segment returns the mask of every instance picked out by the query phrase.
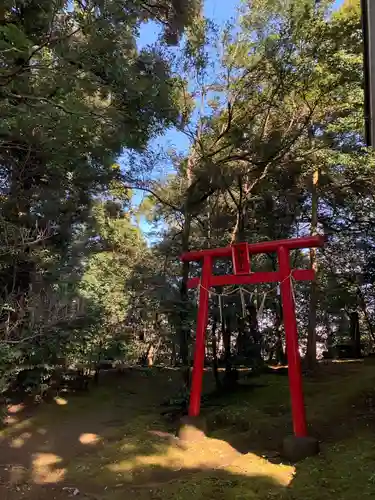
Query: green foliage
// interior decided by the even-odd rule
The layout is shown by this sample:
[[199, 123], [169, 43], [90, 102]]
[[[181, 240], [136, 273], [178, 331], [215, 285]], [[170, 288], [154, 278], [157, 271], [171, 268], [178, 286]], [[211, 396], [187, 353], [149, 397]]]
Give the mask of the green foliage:
[[177, 43], [185, 28], [198, 15], [199, 2], [194, 0], [164, 1], [147, 6], [141, 2], [109, 1], [77, 2], [28, 0], [24, 2], [7, 1], [0, 9], [0, 152], [1, 174], [0, 203], [1, 216], [0, 303], [2, 334], [0, 341], [2, 352], [0, 371], [5, 374], [14, 364], [13, 352], [17, 354], [20, 365], [56, 364], [59, 357], [71, 360], [71, 352], [89, 364], [90, 358], [109, 353], [108, 349], [126, 350], [116, 337], [124, 320], [129, 301], [123, 286], [139, 252], [145, 245], [139, 232], [132, 226], [128, 203], [133, 193], [124, 185], [124, 172], [114, 163], [125, 148], [143, 152], [150, 138], [180, 121], [178, 96], [183, 82], [172, 75], [170, 64], [170, 50], [164, 42], [138, 51], [137, 40], [142, 22], [155, 21], [161, 25], [169, 42]]
[[138, 229], [131, 224], [128, 213], [122, 212], [119, 206], [110, 202], [95, 205], [93, 210], [94, 228], [97, 250], [88, 260], [81, 284], [82, 293], [87, 300], [92, 302], [94, 308], [99, 308], [105, 314], [109, 323], [118, 324], [123, 322], [125, 317], [129, 298], [126, 294], [125, 284], [145, 248], [145, 243]]
[[[23, 365], [83, 364], [89, 370], [107, 356], [150, 365], [155, 361], [188, 363], [194, 333], [197, 302], [193, 292], [186, 292], [188, 269], [180, 266], [179, 254], [187, 249], [220, 246], [243, 240], [251, 242], [292, 237], [314, 231], [313, 175], [318, 174], [318, 231], [328, 234], [326, 249], [318, 256], [318, 339], [322, 348], [350, 339], [353, 313], [358, 313], [366, 352], [371, 350], [375, 341], [373, 280], [374, 226], [373, 186], [374, 152], [363, 147], [362, 37], [359, 1], [347, 2], [334, 11], [332, 1], [275, 0], [243, 2], [239, 22], [220, 30], [201, 15], [199, 1], [122, 2], [76, 2], [68, 10], [64, 2], [39, 2], [31, 0], [21, 5], [8, 2], [3, 9], [0, 27], [0, 109], [1, 211], [0, 264], [3, 371], [5, 375], [16, 359]], [[207, 355], [258, 365], [261, 359], [281, 361], [283, 348], [281, 301], [275, 287], [266, 285], [247, 294], [245, 303], [231, 290], [219, 289], [215, 292], [231, 295], [220, 302], [215, 295], [210, 304], [209, 340], [217, 339], [216, 355], [212, 344]], [[187, 155], [148, 146], [150, 142], [173, 126], [191, 140]], [[298, 285], [297, 314], [304, 348], [312, 301], [308, 283]], [[143, 22], [158, 21], [163, 29], [158, 45], [137, 49], [137, 37]], [[278, 269], [273, 255], [253, 257], [251, 269], [270, 271]], [[295, 267], [310, 265], [306, 256], [298, 252], [293, 257]], [[149, 246], [141, 230], [145, 221], [153, 231]], [[218, 262], [217, 273], [232, 273], [230, 263]], [[141, 188], [146, 193], [137, 207], [134, 201]], [[179, 56], [169, 46], [181, 40]], [[256, 314], [265, 293], [262, 318]], [[199, 268], [190, 268], [190, 275], [199, 276]]]
[[[175, 173], [157, 186], [156, 196], [151, 196], [143, 207], [154, 221], [168, 225], [155, 252], [163, 251], [170, 262], [189, 247], [200, 248], [222, 246], [238, 240], [250, 241], [271, 240], [306, 235], [312, 226], [312, 175], [319, 170], [318, 201], [318, 230], [329, 235], [326, 249], [319, 257], [318, 340], [322, 349], [331, 342], [350, 337], [349, 318], [352, 311], [359, 311], [363, 342], [368, 350], [374, 343], [374, 299], [366, 270], [370, 270], [373, 250], [373, 180], [374, 152], [363, 147], [362, 37], [359, 2], [347, 2], [338, 10], [332, 12], [332, 2], [269, 0], [243, 3], [240, 24], [225, 29], [222, 35], [222, 45], [217, 52], [215, 44], [206, 45], [211, 52], [213, 73], [206, 73], [199, 89], [193, 91], [197, 106], [186, 132], [192, 143], [187, 158], [174, 159]], [[238, 353], [238, 336], [246, 336], [248, 354], [256, 328], [260, 329], [263, 356], [274, 353], [282, 320], [279, 297], [265, 286], [260, 293], [268, 293], [261, 324], [251, 318], [260, 304], [253, 301], [253, 311], [244, 321], [241, 302], [233, 294], [221, 312], [213, 297], [209, 328], [215, 328], [218, 340], [224, 334], [225, 324], [231, 331], [232, 353]], [[305, 345], [310, 300], [309, 285], [298, 285], [297, 313], [301, 331], [301, 347]], [[194, 336], [194, 324], [186, 317], [187, 303], [195, 302], [181, 293], [176, 333], [187, 328], [189, 335]], [[252, 259], [252, 270], [276, 270], [277, 262], [274, 256], [258, 257]], [[295, 255], [295, 266], [309, 266], [308, 260]], [[216, 269], [221, 273], [231, 273], [231, 267], [222, 263]], [[348, 318], [346, 331], [340, 333], [343, 318]], [[224, 356], [221, 345], [219, 355]]]

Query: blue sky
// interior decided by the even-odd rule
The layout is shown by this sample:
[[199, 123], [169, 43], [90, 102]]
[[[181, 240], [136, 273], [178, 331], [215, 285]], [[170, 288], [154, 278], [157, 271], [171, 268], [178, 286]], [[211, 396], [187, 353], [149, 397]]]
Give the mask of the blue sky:
[[[204, 12], [206, 16], [214, 21], [218, 25], [223, 25], [229, 20], [236, 17], [238, 8], [241, 3], [241, 0], [205, 0], [204, 5]], [[165, 144], [166, 146], [169, 144], [175, 147], [178, 151], [185, 152], [190, 144], [184, 135], [173, 130], [169, 130], [164, 136], [157, 139], [159, 145]], [[141, 30], [139, 41], [139, 45], [140, 47], [152, 44], [156, 41], [160, 31], [156, 23], [151, 23], [151, 22], [144, 25]], [[343, 3], [344, 0], [336, 0], [335, 3], [336, 8]]]
[[[229, 20], [236, 17], [237, 10], [242, 0], [205, 0], [204, 5], [204, 12], [206, 16], [214, 21], [217, 25], [222, 26]], [[139, 40], [139, 47], [150, 45], [157, 41], [158, 35], [160, 31], [156, 23], [149, 22], [142, 27]], [[163, 137], [162, 142], [169, 143], [179, 151], [186, 151], [189, 145], [187, 138], [181, 133], [171, 130]], [[160, 146], [161, 138], [158, 138], [158, 143]]]
[[[206, 16], [214, 21], [217, 25], [222, 26], [231, 19], [236, 17], [237, 9], [242, 0], [205, 0], [204, 5], [204, 12]], [[177, 151], [182, 153], [187, 152], [189, 145], [189, 141], [185, 135], [175, 130], [170, 130], [162, 137], [158, 137], [154, 142], [160, 147], [172, 147]], [[149, 22], [142, 27], [138, 43], [139, 48], [150, 45], [157, 41], [158, 35], [160, 31], [156, 23]], [[153, 240], [152, 234], [146, 234], [151, 232], [152, 228], [148, 222], [142, 217], [140, 221], [140, 226], [150, 244]], [[140, 203], [144, 194], [143, 192], [137, 192], [133, 200], [136, 204]]]
[[[237, 10], [241, 3], [241, 0], [205, 0], [204, 5], [204, 12], [206, 16], [214, 21], [217, 25], [222, 26], [228, 21], [237, 16]], [[180, 152], [186, 152], [189, 146], [189, 142], [185, 135], [174, 130], [170, 130], [161, 137], [158, 137], [154, 142], [160, 147], [172, 147]], [[138, 42], [139, 47], [150, 45], [157, 41], [160, 30], [156, 23], [150, 22], [142, 26], [140, 36]], [[140, 222], [141, 229], [151, 243], [153, 237], [147, 237], [147, 234], [151, 229], [150, 225], [143, 218]], [[135, 194], [134, 201], [137, 205], [140, 202], [144, 193], [140, 192]], [[337, 8], [342, 4], [344, 0], [336, 0], [333, 7]]]

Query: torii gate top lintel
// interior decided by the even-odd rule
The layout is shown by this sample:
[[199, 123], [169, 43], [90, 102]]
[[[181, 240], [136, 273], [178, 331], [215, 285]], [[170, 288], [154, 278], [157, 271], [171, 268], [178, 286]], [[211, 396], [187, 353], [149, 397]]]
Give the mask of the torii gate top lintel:
[[[205, 272], [202, 271], [202, 276], [189, 279], [187, 285], [189, 289], [201, 286], [210, 287], [229, 285], [238, 285], [281, 282], [289, 274], [297, 281], [309, 281], [314, 279], [314, 271], [311, 269], [291, 269], [289, 263], [289, 251], [297, 249], [319, 247], [323, 246], [325, 240], [324, 236], [309, 236], [309, 237], [281, 240], [269, 241], [252, 244], [244, 243], [239, 243], [221, 248], [195, 250], [184, 253], [181, 257], [182, 261], [188, 262], [195, 261], [203, 261], [203, 268], [205, 268]], [[279, 271], [262, 271], [252, 273], [250, 267], [250, 256], [255, 254], [276, 252], [278, 254], [279, 266]], [[234, 274], [220, 275], [215, 275], [207, 269], [211, 267], [214, 259], [226, 259], [232, 257], [234, 269]], [[282, 258], [284, 252], [286, 257]]]
[[[246, 244], [250, 254], [267, 253], [271, 253], [277, 251], [278, 248], [283, 247], [289, 250], [295, 250], [295, 249], [320, 247], [324, 245], [325, 240], [325, 236], [308, 236], [308, 237], [280, 240], [268, 241], [251, 244]], [[231, 245], [226, 247], [210, 249], [196, 250], [185, 252], [181, 257], [181, 261], [201, 261], [206, 256], [210, 256], [213, 258], [228, 258], [232, 256], [232, 252], [233, 246]]]

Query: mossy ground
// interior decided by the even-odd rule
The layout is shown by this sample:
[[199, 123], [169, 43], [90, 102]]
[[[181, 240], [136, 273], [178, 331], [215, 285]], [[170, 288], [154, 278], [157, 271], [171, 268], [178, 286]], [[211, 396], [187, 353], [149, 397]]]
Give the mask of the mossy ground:
[[[367, 362], [323, 364], [315, 376], [305, 380], [307, 414], [311, 432], [322, 441], [322, 453], [296, 465], [283, 463], [279, 454], [281, 440], [291, 429], [287, 376], [269, 374], [256, 379], [245, 379], [242, 389], [230, 395], [208, 399], [204, 411], [210, 431], [207, 439], [197, 444], [183, 445], [173, 436], [174, 425], [160, 416], [160, 402], [175, 392], [181, 375], [175, 370], [132, 371], [104, 380], [100, 387], [83, 396], [62, 396], [51, 403], [34, 408], [11, 407], [5, 419], [7, 423], [0, 435], [0, 452], [3, 458], [0, 467], [0, 499], [13, 500], [20, 498], [45, 500], [69, 498], [79, 491], [80, 497], [106, 500], [189, 499], [242, 500], [309, 500], [375, 498], [375, 402], [375, 366]], [[208, 389], [212, 374], [206, 373]]]

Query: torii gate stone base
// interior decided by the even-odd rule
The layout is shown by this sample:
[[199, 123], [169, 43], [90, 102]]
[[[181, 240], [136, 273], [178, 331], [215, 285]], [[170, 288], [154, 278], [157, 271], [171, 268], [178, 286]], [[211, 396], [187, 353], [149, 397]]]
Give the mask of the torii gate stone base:
[[[292, 461], [297, 461], [317, 453], [319, 449], [318, 440], [308, 435], [303, 394], [302, 378], [292, 280], [299, 281], [313, 280], [315, 277], [313, 269], [290, 269], [290, 250], [324, 246], [324, 237], [318, 236], [309, 237], [252, 244], [240, 243], [223, 248], [187, 252], [181, 256], [183, 262], [202, 261], [202, 273], [200, 278], [191, 278], [188, 282], [188, 288], [200, 287], [194, 358], [189, 409], [188, 416], [183, 419], [179, 434], [180, 439], [188, 441], [202, 439], [206, 436], [205, 422], [200, 413], [200, 408], [204, 367], [206, 330], [208, 321], [209, 291], [211, 287], [230, 285], [239, 285], [278, 282], [280, 286], [285, 334], [286, 351], [288, 360], [288, 371], [294, 434], [285, 438], [283, 444], [284, 457]], [[279, 270], [272, 272], [251, 272], [251, 255], [262, 253], [277, 253]], [[212, 271], [214, 259], [232, 258], [234, 274], [221, 276], [214, 275]]]

